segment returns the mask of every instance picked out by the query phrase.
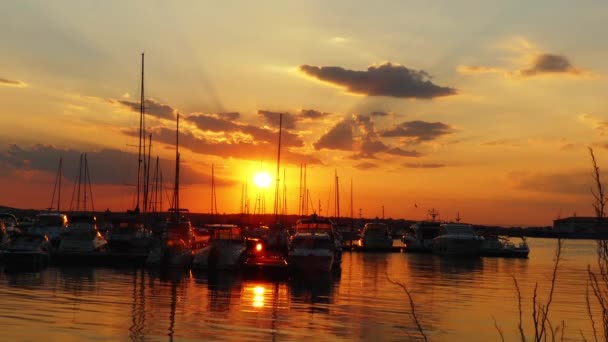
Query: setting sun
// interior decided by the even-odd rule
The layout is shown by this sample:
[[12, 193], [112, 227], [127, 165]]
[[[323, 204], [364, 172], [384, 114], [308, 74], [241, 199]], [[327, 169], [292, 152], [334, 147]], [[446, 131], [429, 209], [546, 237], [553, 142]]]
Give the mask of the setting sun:
[[256, 173], [253, 180], [255, 185], [258, 187], [263, 188], [268, 188], [271, 184], [271, 176], [266, 172], [260, 172]]

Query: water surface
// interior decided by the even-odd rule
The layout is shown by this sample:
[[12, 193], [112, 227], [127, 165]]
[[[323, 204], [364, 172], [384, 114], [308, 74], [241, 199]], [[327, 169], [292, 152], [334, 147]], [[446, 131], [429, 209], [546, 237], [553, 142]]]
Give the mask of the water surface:
[[[478, 341], [501, 340], [494, 323], [502, 330], [507, 340], [518, 340], [518, 309], [513, 277], [517, 279], [521, 290], [525, 330], [532, 335], [531, 311], [534, 286], [538, 284], [540, 302], [545, 301], [549, 290], [556, 239], [528, 239], [531, 250], [529, 259], [482, 258], [471, 260], [447, 259], [432, 255], [396, 253], [344, 253], [341, 273], [334, 275], [287, 279], [247, 279], [236, 273], [213, 274], [186, 272], [160, 273], [154, 270], [75, 267], [53, 267], [37, 273], [0, 273], [0, 330], [5, 341], [187, 341], [213, 340], [246, 341], [332, 340], [397, 341], [420, 338], [412, 318], [409, 301], [401, 288], [389, 282], [387, 278], [405, 283], [412, 294], [419, 319], [430, 340], [441, 341], [449, 340]], [[565, 321], [565, 340], [581, 340], [581, 332], [591, 341], [592, 335], [585, 300], [588, 264], [595, 265], [595, 242], [588, 240], [566, 240], [550, 315], [551, 322], [556, 326]]]

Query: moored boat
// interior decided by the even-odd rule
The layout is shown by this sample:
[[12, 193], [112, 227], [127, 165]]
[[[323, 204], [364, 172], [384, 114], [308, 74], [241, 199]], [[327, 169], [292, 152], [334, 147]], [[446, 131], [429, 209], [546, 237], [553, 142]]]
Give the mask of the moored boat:
[[291, 269], [306, 272], [327, 272], [333, 269], [338, 269], [341, 264], [341, 244], [334, 230], [334, 225], [331, 220], [313, 215], [311, 217], [298, 220], [293, 228], [295, 232], [289, 241], [288, 264]]
[[14, 236], [4, 253], [4, 261], [7, 268], [14, 270], [24, 268], [30, 269], [33, 268], [41, 268], [49, 265], [51, 245], [47, 236], [43, 235], [26, 233]]
[[406, 247], [403, 249], [407, 252], [431, 253], [433, 249], [433, 239], [438, 237], [441, 223], [437, 221], [420, 221], [410, 226], [406, 232], [402, 237], [402, 241]]
[[206, 226], [210, 233], [210, 237], [208, 245], [200, 249], [195, 253], [193, 263], [193, 268], [202, 269], [222, 270], [235, 269], [240, 267], [245, 256], [246, 248], [245, 240], [241, 228], [235, 225], [229, 224], [214, 224]]
[[374, 223], [366, 223], [361, 233], [361, 236], [358, 241], [358, 245], [361, 249], [366, 250], [377, 250], [388, 249], [393, 246], [393, 241], [389, 231], [388, 226], [384, 223], [376, 222]]
[[452, 223], [445, 223], [440, 225], [439, 235], [433, 239], [433, 252], [440, 255], [455, 256], [479, 256], [482, 240], [476, 233], [472, 225], [468, 224]]
[[61, 239], [56, 252], [61, 255], [66, 255], [70, 254], [83, 255], [97, 254], [105, 251], [107, 243], [105, 239], [100, 233], [97, 227], [96, 217], [90, 214], [82, 214], [78, 215], [70, 215], [67, 229], [65, 231]]
[[524, 237], [522, 237], [522, 241], [516, 244], [507, 237], [492, 235], [487, 235], [482, 237], [482, 242], [480, 250], [480, 255], [483, 256], [508, 257], [513, 258], [527, 258], [529, 254], [529, 247]]
[[62, 236], [67, 231], [68, 223], [68, 219], [66, 215], [55, 211], [44, 211], [36, 215], [31, 227], [26, 230], [29, 234], [46, 235], [50, 241], [51, 245], [57, 248]]

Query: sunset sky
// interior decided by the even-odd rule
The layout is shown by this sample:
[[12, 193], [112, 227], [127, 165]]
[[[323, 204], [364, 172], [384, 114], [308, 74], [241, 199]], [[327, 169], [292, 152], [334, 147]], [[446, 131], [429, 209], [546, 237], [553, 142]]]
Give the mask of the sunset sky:
[[[608, 4], [604, 1], [349, 1], [178, 1], [5, 1], [0, 4], [2, 53], [0, 57], [0, 96], [2, 124], [0, 128], [1, 205], [40, 209], [49, 207], [59, 158], [64, 157], [63, 209], [69, 207], [80, 153], [87, 151], [96, 210], [124, 211], [133, 208], [137, 168], [141, 52], [145, 53], [145, 90], [148, 131], [152, 136], [152, 158], [159, 155], [167, 187], [171, 187], [174, 167], [175, 117], [180, 112], [180, 150], [182, 157], [182, 205], [197, 213], [211, 211], [211, 164], [215, 166], [218, 212], [239, 213], [243, 183], [247, 182], [252, 211], [260, 190], [251, 183], [257, 171], [276, 172], [279, 113], [283, 113], [281, 175], [285, 167], [288, 213], [298, 213], [300, 165], [306, 162], [311, 202], [321, 214], [334, 213], [334, 172], [340, 177], [341, 215], [350, 216], [351, 180], [355, 216], [380, 217], [384, 205], [385, 217], [423, 219], [431, 207], [440, 212], [442, 219], [454, 219], [458, 213], [468, 223], [510, 225], [548, 225], [557, 217], [592, 215], [591, 164], [587, 146], [593, 147], [601, 169], [608, 171], [608, 42], [605, 38]], [[274, 189], [264, 191], [266, 212], [273, 212]]]

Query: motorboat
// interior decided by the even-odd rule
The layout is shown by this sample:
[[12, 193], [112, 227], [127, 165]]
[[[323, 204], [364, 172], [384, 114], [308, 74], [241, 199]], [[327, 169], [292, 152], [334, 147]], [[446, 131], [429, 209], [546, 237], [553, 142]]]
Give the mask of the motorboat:
[[521, 242], [517, 243], [512, 242], [508, 237], [493, 235], [482, 236], [482, 242], [480, 250], [480, 255], [485, 256], [507, 257], [518, 258], [527, 258], [529, 253], [529, 247], [524, 237], [521, 238]]
[[145, 264], [150, 267], [173, 268], [188, 268], [192, 266], [193, 252], [192, 242], [193, 240], [193, 229], [190, 220], [181, 216], [167, 223], [165, 230], [162, 235], [160, 243], [153, 247], [148, 254]]
[[205, 226], [210, 233], [210, 237], [208, 245], [200, 249], [195, 253], [193, 263], [193, 268], [202, 269], [225, 270], [239, 268], [244, 260], [246, 249], [245, 239], [241, 228], [235, 225], [229, 224], [213, 224]]
[[433, 239], [433, 252], [440, 255], [459, 256], [479, 256], [482, 240], [476, 233], [472, 225], [468, 224], [452, 223], [445, 223], [440, 225], [439, 235]]
[[333, 269], [336, 262], [335, 253], [335, 246], [330, 235], [325, 232], [297, 232], [291, 239], [288, 255], [288, 264], [293, 270], [313, 273], [318, 272], [329, 272]]
[[390, 234], [388, 227], [385, 223], [376, 222], [374, 223], [366, 223], [361, 233], [361, 236], [358, 241], [358, 245], [361, 249], [366, 250], [370, 250], [387, 249], [391, 248], [393, 244], [393, 240]]
[[57, 251], [58, 254], [95, 254], [105, 251], [107, 244], [106, 239], [102, 236], [97, 227], [97, 222], [96, 217], [90, 214], [78, 214], [69, 216], [68, 226], [60, 241]]
[[329, 219], [321, 218], [316, 215], [313, 215], [309, 218], [298, 220], [294, 228], [295, 233], [291, 238], [289, 243], [288, 258], [288, 263], [291, 269], [306, 272], [327, 272], [340, 267], [341, 261], [341, 244], [334, 230], [334, 225]]
[[20, 232], [18, 221], [14, 214], [6, 213], [0, 213], [0, 221], [4, 222], [6, 231], [10, 237], [11, 236], [22, 233]]
[[38, 213], [35, 217], [31, 227], [27, 229], [28, 234], [42, 235], [46, 235], [50, 241], [51, 245], [57, 248], [63, 234], [67, 231], [68, 225], [68, 219], [66, 215], [59, 212], [49, 211]]
[[245, 272], [254, 275], [270, 275], [270, 276], [287, 274], [288, 268], [288, 264], [286, 258], [286, 251], [281, 249], [271, 248], [268, 243], [267, 236], [263, 235], [259, 235], [261, 236], [245, 237], [246, 252], [242, 267]]
[[152, 246], [154, 242], [151, 230], [145, 228], [144, 223], [133, 220], [124, 220], [113, 225], [106, 231], [105, 236], [108, 242], [108, 249], [113, 251], [120, 252], [148, 251]]
[[51, 244], [48, 237], [45, 235], [26, 233], [14, 236], [4, 253], [4, 261], [7, 268], [15, 269], [28, 268], [39, 268], [46, 267], [49, 263], [50, 258]]
[[404, 250], [407, 252], [414, 252], [430, 253], [433, 249], [433, 239], [437, 237], [439, 233], [441, 222], [435, 221], [420, 221], [410, 226], [406, 232], [402, 237], [402, 241], [405, 246]]

